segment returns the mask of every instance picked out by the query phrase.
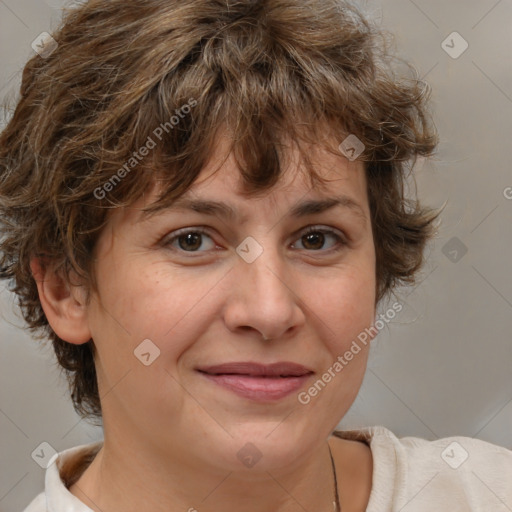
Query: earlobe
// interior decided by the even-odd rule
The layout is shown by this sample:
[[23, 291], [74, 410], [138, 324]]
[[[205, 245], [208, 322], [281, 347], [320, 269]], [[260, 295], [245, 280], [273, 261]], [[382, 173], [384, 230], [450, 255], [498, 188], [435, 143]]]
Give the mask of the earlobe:
[[37, 258], [33, 258], [29, 264], [38, 289], [39, 298], [46, 317], [54, 332], [63, 340], [73, 344], [82, 344], [88, 342], [91, 338], [87, 320], [87, 308], [84, 290], [81, 286], [73, 286], [59, 272], [55, 272], [51, 266], [47, 266]]

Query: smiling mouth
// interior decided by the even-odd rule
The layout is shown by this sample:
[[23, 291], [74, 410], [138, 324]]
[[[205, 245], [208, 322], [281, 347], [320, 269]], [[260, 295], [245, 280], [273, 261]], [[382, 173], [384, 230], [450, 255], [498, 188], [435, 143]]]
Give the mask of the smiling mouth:
[[206, 379], [227, 390], [234, 393], [243, 398], [258, 402], [270, 402], [280, 400], [297, 391], [301, 388], [310, 377], [310, 375], [281, 377], [282, 376], [262, 376], [231, 374], [209, 374], [200, 372]]
[[213, 376], [238, 376], [250, 378], [261, 379], [277, 379], [286, 378], [301, 377], [296, 375], [257, 375], [238, 373], [213, 373], [203, 372], [199, 371], [202, 373]]
[[286, 362], [267, 365], [249, 362], [227, 363], [196, 370], [210, 381], [246, 399], [258, 402], [270, 402], [282, 399], [301, 388], [314, 372], [299, 364]]
[[300, 377], [314, 372], [303, 365], [291, 362], [280, 362], [269, 364], [264, 364], [252, 362], [234, 362], [198, 368], [198, 371], [211, 375], [238, 375], [256, 377]]

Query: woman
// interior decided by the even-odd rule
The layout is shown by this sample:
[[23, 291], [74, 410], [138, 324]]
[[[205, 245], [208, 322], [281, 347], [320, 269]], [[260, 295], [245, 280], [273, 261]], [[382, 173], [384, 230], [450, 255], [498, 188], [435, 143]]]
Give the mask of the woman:
[[371, 340], [378, 331], [375, 308], [398, 283], [413, 282], [437, 214], [404, 197], [403, 182], [407, 164], [434, 151], [437, 137], [429, 123], [426, 104], [428, 89], [416, 79], [394, 76], [383, 35], [347, 3], [327, 0], [207, 1], [91, 1], [69, 12], [62, 26], [25, 67], [19, 105], [0, 139], [1, 257], [2, 277], [12, 279], [29, 328], [42, 330], [53, 343], [59, 363], [68, 372], [75, 409], [85, 417], [102, 418], [105, 442], [67, 450], [48, 466], [45, 490], [26, 511], [233, 510], [290, 512], [295, 511], [496, 510], [512, 508], [512, 451], [466, 437], [429, 442], [413, 438], [399, 440], [383, 426], [348, 432], [333, 432], [357, 396], [363, 378]]

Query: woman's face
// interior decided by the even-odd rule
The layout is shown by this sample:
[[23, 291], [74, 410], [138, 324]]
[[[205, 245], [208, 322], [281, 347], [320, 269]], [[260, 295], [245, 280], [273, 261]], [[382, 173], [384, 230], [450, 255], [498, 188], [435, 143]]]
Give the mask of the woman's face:
[[[365, 372], [369, 346], [361, 345], [359, 352], [340, 366], [335, 365], [361, 333], [373, 323], [375, 311], [375, 255], [363, 164], [318, 149], [314, 160], [328, 184], [313, 191], [299, 170], [296, 151], [282, 180], [264, 197], [246, 199], [242, 194], [239, 173], [231, 156], [215, 175], [211, 172], [224, 150], [222, 140], [215, 155], [188, 193], [180, 199], [180, 205], [145, 218], [140, 210], [156, 199], [156, 194], [125, 210], [115, 210], [97, 244], [95, 266], [99, 291], [88, 304], [87, 323], [97, 350], [96, 361], [106, 438], [115, 433], [118, 439], [179, 459], [232, 470], [240, 468], [247, 455], [262, 459], [257, 464], [263, 471], [290, 459], [300, 446], [305, 450], [325, 440], [355, 400]], [[198, 369], [234, 362], [250, 362], [265, 365], [279, 362], [296, 363], [310, 372], [302, 377], [209, 376]], [[242, 366], [234, 371], [252, 373]]]

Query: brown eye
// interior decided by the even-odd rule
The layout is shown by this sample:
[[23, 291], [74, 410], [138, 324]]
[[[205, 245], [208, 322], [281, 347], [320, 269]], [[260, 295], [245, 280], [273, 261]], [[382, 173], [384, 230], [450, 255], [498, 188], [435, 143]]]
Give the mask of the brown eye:
[[294, 247], [302, 250], [328, 252], [335, 251], [341, 249], [348, 244], [344, 236], [340, 233], [331, 229], [311, 227], [304, 233], [303, 233], [294, 246]]
[[325, 242], [325, 237], [323, 233], [317, 232], [312, 233], [308, 233], [302, 237], [303, 242], [303, 246], [307, 249], [318, 250], [322, 248]]
[[197, 228], [193, 229], [186, 229], [180, 230], [171, 235], [166, 241], [164, 245], [177, 251], [184, 252], [195, 252], [202, 253], [211, 250], [215, 248], [215, 244], [211, 237], [205, 232], [200, 229]]
[[202, 241], [202, 234], [198, 233], [188, 233], [177, 238], [179, 247], [184, 250], [189, 251], [195, 251], [201, 247]]

